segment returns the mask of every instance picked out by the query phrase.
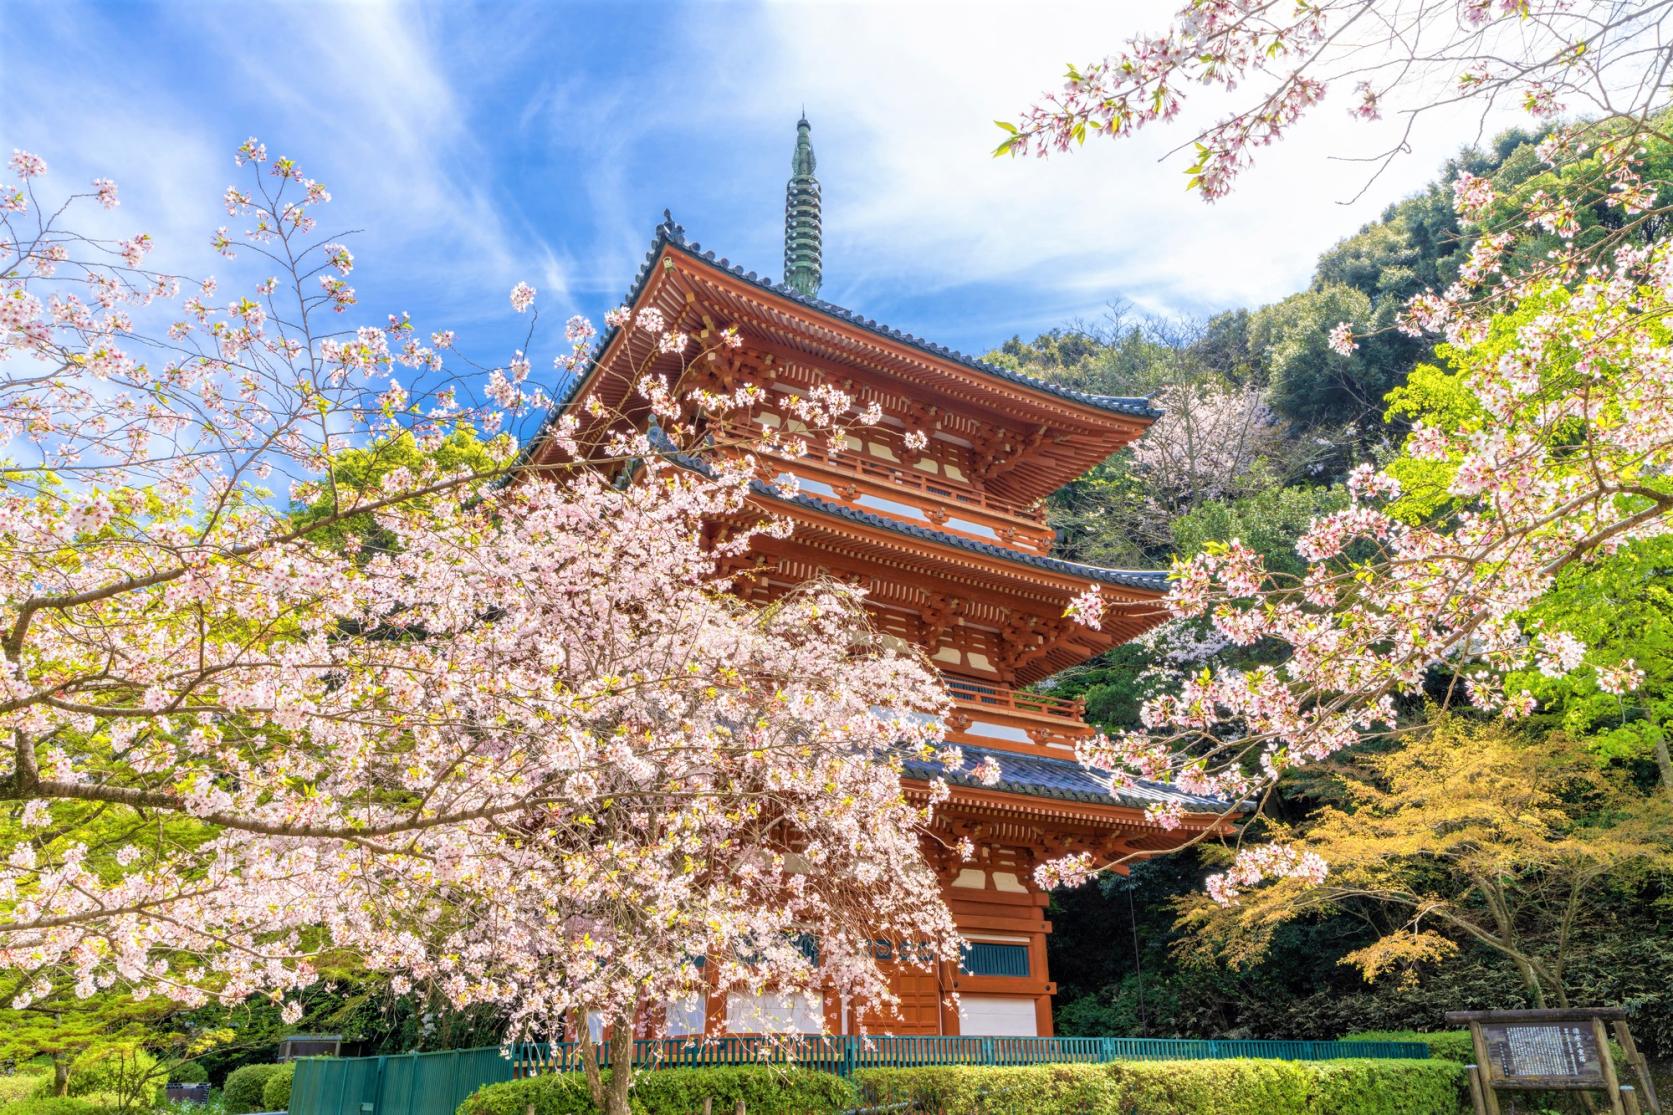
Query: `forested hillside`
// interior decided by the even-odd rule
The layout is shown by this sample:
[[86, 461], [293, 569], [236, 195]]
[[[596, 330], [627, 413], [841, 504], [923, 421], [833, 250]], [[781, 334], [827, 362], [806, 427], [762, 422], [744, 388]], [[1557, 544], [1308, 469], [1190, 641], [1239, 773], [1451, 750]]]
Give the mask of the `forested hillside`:
[[[1059, 1033], [1327, 1037], [1364, 1029], [1438, 1028], [1445, 1009], [1621, 1002], [1636, 1008], [1634, 1026], [1650, 1045], [1673, 1051], [1673, 911], [1665, 881], [1673, 859], [1673, 769], [1666, 740], [1673, 716], [1673, 551], [1665, 539], [1624, 546], [1611, 556], [1567, 570], [1528, 625], [1559, 624], [1646, 680], [1635, 692], [1606, 692], [1603, 682], [1529, 674], [1512, 679], [1540, 701], [1533, 715], [1513, 728], [1441, 710], [1457, 677], [1435, 677], [1427, 701], [1403, 706], [1402, 743], [1369, 743], [1281, 784], [1267, 832], [1300, 833], [1333, 864], [1329, 883], [1311, 891], [1291, 881], [1222, 908], [1198, 897], [1204, 870], [1224, 853], [1205, 846], [1054, 897], [1052, 952]], [[1456, 377], [1473, 362], [1495, 359], [1493, 338], [1467, 352], [1433, 348], [1395, 328], [1397, 311], [1416, 293], [1445, 288], [1467, 264], [1469, 245], [1454, 217], [1451, 182], [1463, 171], [1490, 178], [1505, 200], [1558, 191], [1591, 172], [1583, 156], [1554, 171], [1534, 153], [1538, 136], [1516, 131], [1448, 163], [1432, 185], [1323, 254], [1307, 288], [1277, 302], [1189, 322], [1145, 318], [1116, 306], [1104, 320], [1008, 342], [988, 358], [1094, 393], [1156, 395], [1168, 413], [1143, 440], [1056, 495], [1049, 506], [1064, 555], [1094, 563], [1157, 567], [1232, 537], [1263, 553], [1273, 569], [1302, 570], [1293, 543], [1313, 515], [1346, 504], [1342, 480], [1356, 462], [1388, 463], [1415, 421], [1440, 414], [1472, 420]], [[1231, 647], [1204, 628], [1174, 625], [1054, 680], [1056, 693], [1085, 696], [1089, 718], [1109, 730], [1134, 726], [1139, 701], [1168, 678], [1207, 663], [1254, 665], [1271, 649]], [[1442, 484], [1411, 467], [1400, 511], [1413, 521], [1437, 513], [1449, 500]], [[1619, 211], [1601, 205], [1582, 210], [1581, 243], [1619, 220]], [[1340, 356], [1327, 341], [1340, 321], [1354, 322], [1359, 351]], [[1651, 152], [1652, 180], [1668, 198], [1667, 152]], [[1539, 242], [1519, 250], [1530, 260], [1545, 250]]]

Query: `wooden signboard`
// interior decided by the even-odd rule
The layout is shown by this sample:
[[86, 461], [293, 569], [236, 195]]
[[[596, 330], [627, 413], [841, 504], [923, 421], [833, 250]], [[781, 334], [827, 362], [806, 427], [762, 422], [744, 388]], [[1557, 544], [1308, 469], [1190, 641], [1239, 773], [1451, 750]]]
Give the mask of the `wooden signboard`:
[[[1654, 1115], [1663, 1115], [1644, 1061], [1627, 1030], [1624, 1012], [1616, 1007], [1511, 1011], [1452, 1011], [1445, 1016], [1449, 1023], [1469, 1025], [1477, 1063], [1468, 1066], [1470, 1088], [1477, 1115], [1499, 1115], [1498, 1090], [1581, 1090], [1605, 1092], [1614, 1115], [1638, 1115], [1646, 1108]], [[1643, 1092], [1619, 1081], [1604, 1022], [1613, 1022], [1615, 1037], [1637, 1075]]]
[[1607, 1085], [1599, 1042], [1589, 1022], [1482, 1022], [1481, 1029], [1487, 1051], [1486, 1067], [1489, 1083], [1506, 1088], [1579, 1089], [1604, 1089]]

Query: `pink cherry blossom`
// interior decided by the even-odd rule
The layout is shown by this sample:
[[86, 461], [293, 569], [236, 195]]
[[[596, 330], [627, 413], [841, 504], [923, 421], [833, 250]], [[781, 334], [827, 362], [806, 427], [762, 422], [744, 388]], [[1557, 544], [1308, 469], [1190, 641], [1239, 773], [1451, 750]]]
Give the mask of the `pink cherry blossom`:
[[[227, 287], [141, 271], [149, 237], [110, 247], [71, 228], [76, 202], [0, 215], [13, 256], [0, 271], [0, 362], [30, 374], [0, 380], [0, 437], [11, 455], [0, 483], [0, 605], [9, 641], [0, 673], [0, 774], [22, 827], [0, 838], [0, 894], [15, 896], [0, 927], [0, 962], [25, 1006], [57, 991], [120, 988], [193, 1006], [264, 996], [293, 1020], [323, 951], [505, 1016], [511, 1037], [557, 1038], [597, 1011], [629, 1038], [654, 1005], [698, 992], [827, 993], [880, 1018], [897, 1000], [873, 947], [877, 937], [924, 942], [912, 964], [954, 963], [961, 943], [919, 842], [948, 785], [933, 781], [926, 804], [905, 797], [899, 755], [939, 752], [948, 695], [922, 656], [878, 641], [857, 590], [816, 580], [761, 609], [727, 593], [723, 561], [786, 524], [747, 517], [753, 471], [717, 457], [707, 471], [678, 466], [598, 399], [553, 423], [525, 456], [504, 427], [550, 407], [521, 351], [496, 371], [441, 374], [455, 335], [396, 314], [356, 322], [345, 245], [317, 245], [301, 209], [329, 203], [319, 184], [251, 139], [238, 150], [241, 235], [219, 229], [215, 250], [250, 241], [282, 270]], [[721, 418], [758, 402], [758, 389], [679, 399], [665, 365], [701, 361], [738, 335], [725, 329], [646, 350], [629, 405], [659, 414], [685, 454], [704, 455], [696, 405]], [[180, 838], [91, 847], [75, 841], [77, 809], [166, 824]], [[865, 409], [833, 385], [795, 403], [810, 437], [843, 438]], [[443, 452], [463, 432], [479, 439], [466, 465]], [[707, 548], [705, 524], [737, 522], [733, 536]], [[592, 326], [572, 321], [559, 344], [586, 346]], [[636, 483], [613, 484], [615, 465], [636, 459]], [[615, 432], [589, 442], [581, 424], [594, 417]], [[820, 941], [816, 964], [794, 942], [804, 933]]]
[[11, 167], [18, 176], [25, 179], [42, 176], [47, 173], [47, 164], [39, 156], [15, 148], [8, 162]]

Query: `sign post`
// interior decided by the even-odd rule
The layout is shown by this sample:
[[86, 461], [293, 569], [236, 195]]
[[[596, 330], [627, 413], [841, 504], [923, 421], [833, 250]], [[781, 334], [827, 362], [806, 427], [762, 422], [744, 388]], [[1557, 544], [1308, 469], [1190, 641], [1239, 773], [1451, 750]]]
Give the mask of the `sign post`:
[[1449, 1024], [1468, 1024], [1477, 1063], [1468, 1066], [1470, 1091], [1477, 1115], [1500, 1115], [1497, 1091], [1506, 1090], [1604, 1091], [1613, 1115], [1641, 1115], [1640, 1090], [1620, 1083], [1604, 1022], [1613, 1022], [1617, 1040], [1635, 1072], [1651, 1115], [1663, 1115], [1646, 1066], [1626, 1027], [1625, 1012], [1618, 1008], [1576, 1008], [1508, 1011], [1459, 1011], [1446, 1014]]

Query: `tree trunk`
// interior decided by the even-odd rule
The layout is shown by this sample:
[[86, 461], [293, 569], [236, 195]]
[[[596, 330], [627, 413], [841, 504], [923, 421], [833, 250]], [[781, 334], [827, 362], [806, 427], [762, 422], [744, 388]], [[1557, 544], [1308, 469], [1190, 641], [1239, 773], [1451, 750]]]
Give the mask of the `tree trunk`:
[[1487, 878], [1477, 876], [1473, 881], [1485, 900], [1498, 931], [1498, 937], [1504, 954], [1512, 960], [1533, 997], [1535, 1007], [1541, 1009], [1548, 1008], [1546, 989], [1533, 962], [1518, 946], [1516, 931], [1504, 894], [1497, 884]]
[[68, 1056], [62, 1053], [54, 1053], [52, 1057], [54, 1071], [53, 1096], [58, 1097], [67, 1097], [69, 1061]]
[[1673, 755], [1670, 755], [1669, 748], [1665, 737], [1659, 737], [1656, 743], [1654, 752], [1663, 791], [1673, 797]]
[[583, 1071], [594, 1105], [602, 1111], [606, 1105], [605, 1085], [602, 1080], [598, 1058], [597, 1046], [593, 1042], [586, 1011], [577, 1011], [578, 1023], [578, 1035]]
[[615, 1021], [609, 1041], [610, 1046], [612, 1074], [605, 1097], [604, 1115], [631, 1115], [629, 1103], [629, 1093], [632, 1077], [632, 1063], [634, 1039], [631, 1017]]

